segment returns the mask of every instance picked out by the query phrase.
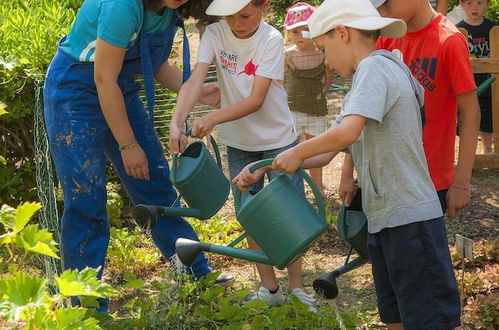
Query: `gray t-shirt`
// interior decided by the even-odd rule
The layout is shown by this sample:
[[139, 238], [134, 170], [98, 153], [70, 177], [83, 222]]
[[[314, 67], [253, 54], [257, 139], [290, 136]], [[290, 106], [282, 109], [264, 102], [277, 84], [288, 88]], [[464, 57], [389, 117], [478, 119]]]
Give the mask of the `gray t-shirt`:
[[415, 222], [433, 219], [443, 215], [436, 191], [430, 178], [422, 143], [422, 126], [420, 109], [423, 105], [423, 89], [414, 79], [405, 65], [392, 53], [379, 49], [360, 62], [354, 77], [351, 90], [345, 97], [338, 123], [346, 116], [356, 114], [368, 119], [358, 140], [348, 148], [352, 155], [362, 191], [362, 206], [368, 220], [368, 231], [373, 234], [387, 227], [395, 227]]

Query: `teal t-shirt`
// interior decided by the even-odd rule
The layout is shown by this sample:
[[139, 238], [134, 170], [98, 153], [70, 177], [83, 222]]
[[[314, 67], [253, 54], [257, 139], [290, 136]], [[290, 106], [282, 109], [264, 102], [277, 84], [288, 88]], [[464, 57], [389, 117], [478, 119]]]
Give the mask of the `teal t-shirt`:
[[72, 28], [65, 40], [60, 46], [61, 50], [76, 60], [89, 62], [93, 62], [97, 37], [113, 45], [127, 49], [134, 45], [139, 37], [143, 26], [148, 34], [164, 30], [168, 27], [174, 15], [174, 10], [166, 8], [162, 15], [159, 15], [153, 11], [144, 9], [143, 5], [141, 0], [85, 0], [78, 13]]

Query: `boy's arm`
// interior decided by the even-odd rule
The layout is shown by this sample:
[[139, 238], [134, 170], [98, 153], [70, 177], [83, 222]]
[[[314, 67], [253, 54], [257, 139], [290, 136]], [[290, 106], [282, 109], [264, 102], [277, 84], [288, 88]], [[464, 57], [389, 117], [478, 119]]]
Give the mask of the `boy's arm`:
[[301, 166], [301, 168], [306, 169], [320, 168], [325, 166], [329, 164], [332, 160], [339, 152], [340, 151], [333, 151], [322, 154], [312, 157], [304, 160], [304, 161]]
[[242, 118], [259, 110], [261, 107], [265, 99], [271, 83], [272, 79], [256, 76], [254, 79], [250, 95], [236, 103], [209, 113], [195, 120], [192, 125], [192, 136], [200, 138], [209, 136], [214, 126], [218, 124], [228, 122]]
[[457, 96], [459, 110], [460, 134], [458, 159], [455, 171], [453, 182], [449, 189], [447, 196], [448, 211], [448, 215], [451, 219], [455, 216], [457, 211], [463, 208], [470, 203], [470, 193], [469, 189], [470, 185], [473, 165], [475, 158], [476, 147], [478, 135], [478, 131], [480, 119], [480, 113], [478, 100], [475, 91], [471, 91]]
[[177, 154], [184, 149], [187, 141], [183, 135], [184, 128], [183, 130], [184, 123], [193, 107], [195, 106], [202, 92], [203, 84], [209, 68], [209, 64], [205, 63], [197, 63], [189, 79], [182, 86], [178, 94], [177, 103], [170, 125], [169, 138], [169, 149], [172, 154]]
[[[254, 184], [262, 178], [266, 172], [272, 169], [272, 166], [266, 166], [259, 169], [251, 173], [249, 169], [254, 163], [249, 163], [232, 181], [232, 183], [237, 184], [239, 190], [243, 191], [247, 191], [248, 187]], [[303, 169], [322, 167], [328, 164], [339, 152], [335, 151], [324, 154], [319, 155], [305, 160], [302, 165]]]
[[341, 150], [354, 143], [359, 137], [366, 122], [367, 118], [357, 115], [349, 115], [344, 117], [341, 123], [332, 127], [320, 135], [300, 143], [300, 144], [283, 152], [276, 157], [271, 168], [287, 173], [294, 173], [302, 164], [304, 160], [320, 154]]

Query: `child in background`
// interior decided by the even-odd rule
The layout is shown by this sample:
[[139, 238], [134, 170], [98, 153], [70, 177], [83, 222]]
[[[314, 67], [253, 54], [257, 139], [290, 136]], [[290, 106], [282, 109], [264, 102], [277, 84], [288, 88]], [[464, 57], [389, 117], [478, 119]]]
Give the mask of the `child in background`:
[[[215, 61], [221, 92], [221, 108], [196, 119], [191, 126], [191, 135], [198, 138], [209, 137], [214, 126], [220, 124], [219, 141], [227, 145], [227, 155], [230, 177], [234, 178], [248, 163], [275, 156], [281, 152], [295, 145], [297, 137], [287, 102], [287, 95], [283, 86], [284, 72], [284, 48], [282, 34], [261, 20], [269, 5], [269, 0], [214, 0], [205, 13], [209, 15], [224, 16], [222, 20], [207, 27], [203, 35], [199, 46], [197, 63], [190, 78], [182, 87], [178, 96], [177, 105], [170, 126], [170, 151], [175, 154], [183, 150], [186, 144], [183, 128], [185, 120], [196, 103], [210, 64]], [[261, 286], [258, 292], [252, 292], [246, 300], [262, 299], [271, 304], [281, 303], [285, 299], [276, 277], [273, 267], [269, 265], [256, 264], [261, 280]], [[305, 294], [301, 284], [301, 258], [288, 267], [288, 288], [299, 300], [308, 305], [310, 310], [315, 311], [313, 295]], [[292, 179], [296, 186], [303, 192], [303, 181], [299, 175], [295, 174]], [[249, 247], [256, 250], [261, 248], [248, 236]], [[253, 187], [256, 192], [263, 187], [263, 179]], [[275, 171], [269, 174], [269, 180], [281, 174]]]
[[[461, 0], [460, 4], [466, 13], [466, 17], [455, 26], [466, 29], [468, 33], [468, 46], [471, 56], [478, 58], [490, 58], [489, 35], [491, 29], [498, 24], [484, 17], [484, 14], [490, 5], [490, 1], [486, 0]], [[479, 134], [481, 141], [483, 153], [492, 153], [492, 101], [491, 88], [489, 87], [479, 98], [480, 109], [481, 117]], [[474, 74], [475, 82], [478, 86], [491, 76], [488, 73]]]
[[[309, 139], [324, 132], [327, 128], [325, 117], [327, 113], [327, 105], [326, 94], [332, 78], [332, 73], [326, 70], [324, 63], [324, 53], [317, 48], [312, 40], [303, 38], [302, 31], [308, 30], [307, 20], [314, 11], [314, 7], [306, 3], [300, 2], [292, 6], [287, 13], [284, 25], [288, 34], [294, 45], [286, 49], [286, 56], [285, 87], [288, 94], [288, 101], [300, 142]], [[310, 169], [310, 175], [320, 190], [322, 197], [327, 198], [322, 179], [322, 168]]]
[[[405, 34], [406, 28], [403, 20], [382, 18], [368, 0], [325, 0], [308, 20], [310, 34], [319, 48], [325, 50], [326, 64], [343, 77], [351, 76], [355, 72], [351, 89], [344, 100], [339, 118], [333, 126], [321, 135], [301, 143], [277, 156], [271, 167], [291, 174], [300, 166], [307, 168], [326, 164], [338, 151], [347, 147], [353, 158], [362, 192], [362, 207], [368, 220], [368, 246], [381, 320], [388, 324], [388, 329], [420, 329], [447, 330], [460, 325], [460, 299], [448, 248], [443, 215], [437, 194], [430, 178], [422, 144], [422, 128], [420, 108], [423, 104], [423, 89], [413, 77], [405, 64], [393, 53], [383, 50], [376, 50], [375, 42], [379, 35], [397, 38]], [[258, 170], [253, 174], [247, 168], [233, 181], [244, 190], [267, 169]]]
[[[370, 0], [382, 16], [399, 18], [406, 21], [408, 32], [404, 37], [396, 39], [380, 37], [377, 44], [380, 49], [387, 49], [401, 55], [402, 59], [425, 90], [425, 124], [423, 130], [423, 143], [431, 177], [439, 195], [444, 213], [448, 210], [448, 217], [453, 218], [458, 210], [470, 203], [470, 183], [476, 148], [479, 120], [479, 107], [466, 40], [456, 27], [443, 16], [432, 9], [427, 0]], [[458, 105], [459, 109], [460, 135], [458, 161], [454, 169], [456, 120]], [[352, 176], [349, 176], [345, 190], [351, 190]]]
[[429, 1], [433, 9], [443, 15], [447, 15], [448, 11], [448, 0], [431, 0]]

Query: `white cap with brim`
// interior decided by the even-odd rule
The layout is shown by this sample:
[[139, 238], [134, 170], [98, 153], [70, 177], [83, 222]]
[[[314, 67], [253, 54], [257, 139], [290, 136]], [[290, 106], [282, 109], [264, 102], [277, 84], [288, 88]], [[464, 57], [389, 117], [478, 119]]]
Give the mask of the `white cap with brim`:
[[234, 14], [238, 12], [248, 5], [252, 0], [214, 0], [209, 6], [206, 11], [206, 15], [217, 16], [229, 16]]
[[325, 0], [315, 11], [308, 20], [309, 33], [303, 36], [310, 38], [315, 38], [326, 33], [340, 25], [361, 30], [373, 31], [380, 30], [380, 35], [391, 38], [398, 38], [403, 36], [407, 30], [405, 22], [399, 19], [381, 17], [377, 11], [369, 0]]
[[377, 8], [378, 8], [386, 2], [388, 0], [370, 0], [370, 1], [376, 9]]

